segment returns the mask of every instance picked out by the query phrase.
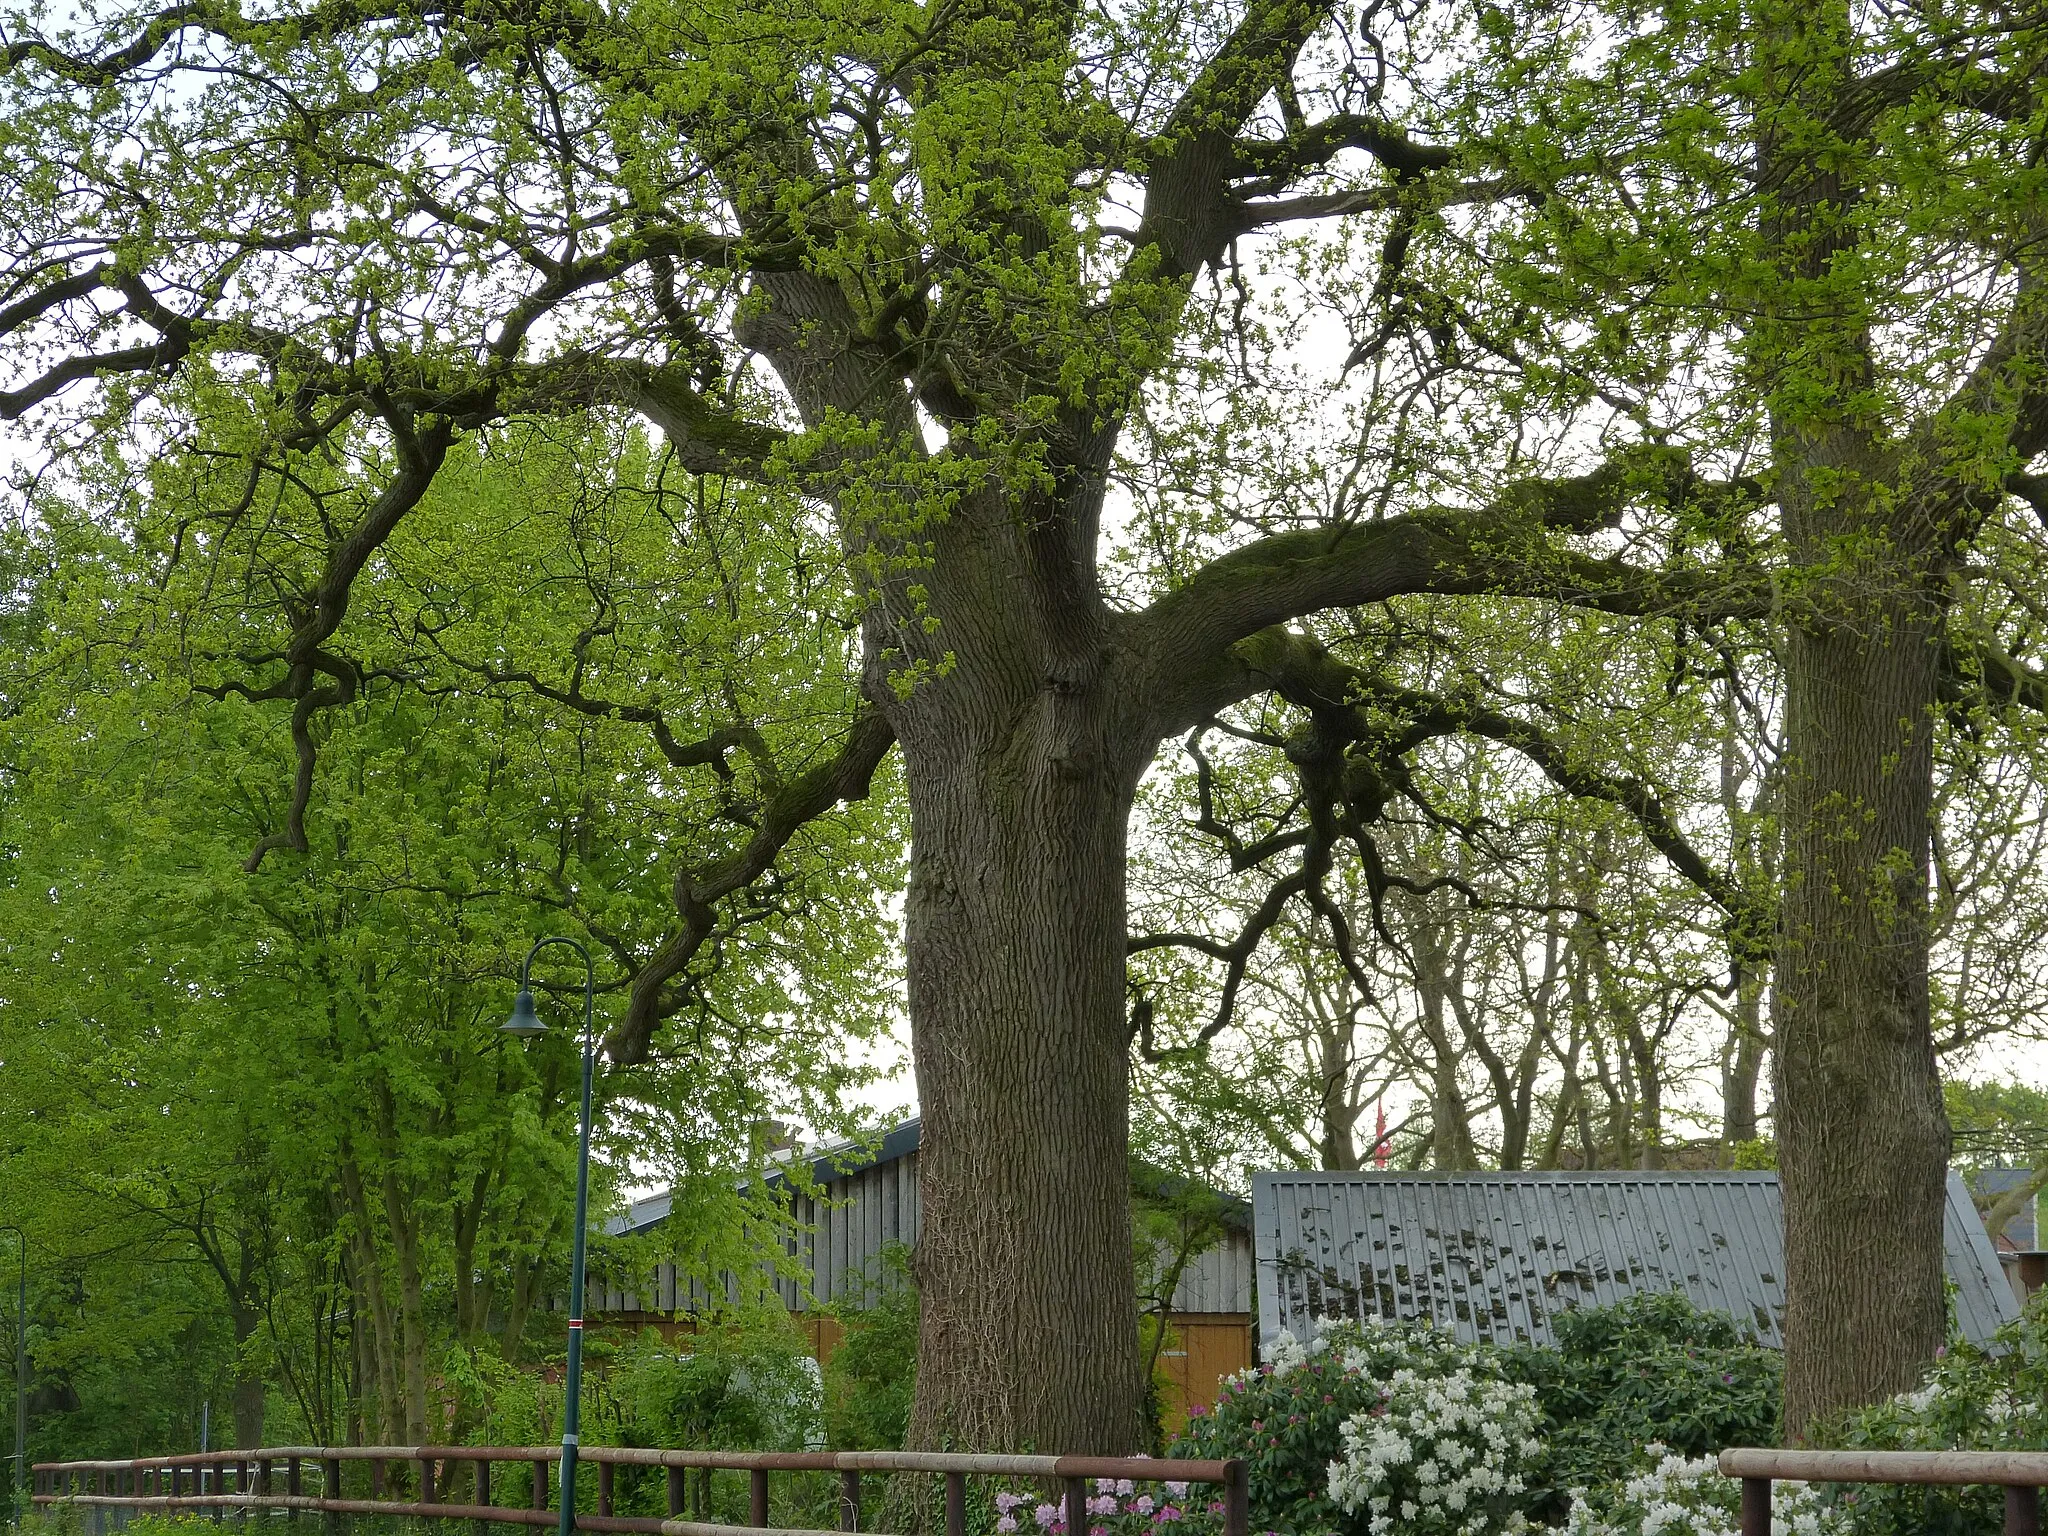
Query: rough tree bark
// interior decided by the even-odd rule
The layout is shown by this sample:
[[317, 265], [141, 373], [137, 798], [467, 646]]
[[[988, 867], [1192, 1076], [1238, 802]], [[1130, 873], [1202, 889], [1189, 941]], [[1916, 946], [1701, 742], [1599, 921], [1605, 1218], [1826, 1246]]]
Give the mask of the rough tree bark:
[[1045, 691], [1016, 718], [992, 717], [966, 750], [905, 746], [915, 837], [907, 912], [908, 974], [918, 1091], [926, 1132], [919, 1173], [926, 1220], [914, 1263], [921, 1296], [920, 1374], [912, 1442], [1129, 1451], [1142, 1443], [1129, 1201], [1127, 1036], [1124, 1012], [1124, 830], [1133, 780], [1126, 751], [1109, 752], [1088, 718], [1103, 711], [1098, 691], [1076, 693]]
[[1792, 564], [1786, 630], [1786, 757], [1782, 818], [1786, 872], [1774, 996], [1776, 1106], [1786, 1245], [1786, 1434], [1798, 1438], [1818, 1416], [1910, 1388], [1945, 1336], [1941, 1218], [1949, 1137], [1930, 1030], [1926, 937], [1933, 748], [1951, 528], [1910, 490], [1881, 413], [1870, 336], [1872, 301], [1852, 257], [1860, 240], [1858, 167], [1868, 147], [1842, 135], [1833, 118], [1854, 73], [1851, 15], [1837, 0], [1793, 0], [1769, 8], [1758, 31], [1765, 92], [1758, 160], [1766, 195], [1761, 235], [1775, 272], [1769, 299], [1750, 340], [1767, 386], [1777, 496]]
[[1143, 1444], [1128, 1171], [1128, 1032], [1125, 1015], [1126, 829], [1138, 778], [1153, 752], [1130, 654], [1084, 561], [1045, 561], [1044, 529], [1093, 529], [1094, 504], [1049, 510], [988, 496], [961, 510], [939, 534], [940, 556], [973, 603], [945, 602], [938, 616], [954, 665], [904, 696], [874, 666], [869, 695], [893, 725], [903, 756], [912, 820], [911, 882], [906, 908], [908, 983], [916, 1076], [925, 1129], [919, 1176], [925, 1221], [915, 1260], [921, 1298], [920, 1372], [911, 1443], [1129, 1451]]

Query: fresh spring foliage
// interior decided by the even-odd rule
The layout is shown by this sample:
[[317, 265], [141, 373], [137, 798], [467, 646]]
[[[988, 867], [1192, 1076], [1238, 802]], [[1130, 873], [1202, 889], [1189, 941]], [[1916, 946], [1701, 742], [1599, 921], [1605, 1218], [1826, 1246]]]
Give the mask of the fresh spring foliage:
[[835, 1306], [834, 1313], [843, 1330], [842, 1340], [827, 1358], [824, 1375], [824, 1413], [827, 1442], [835, 1449], [893, 1449], [903, 1446], [916, 1378], [919, 1301], [908, 1267], [908, 1249], [893, 1244], [882, 1251], [882, 1277], [863, 1294]]
[[1784, 1359], [1776, 1350], [1755, 1347], [1725, 1313], [1699, 1310], [1679, 1293], [1641, 1293], [1612, 1306], [1569, 1311], [1553, 1318], [1556, 1349], [1517, 1349], [1508, 1371], [1535, 1388], [1545, 1416], [1546, 1485], [1554, 1491], [1596, 1485], [1623, 1475], [1642, 1447], [1653, 1442], [1694, 1458], [1731, 1445], [1777, 1443]]

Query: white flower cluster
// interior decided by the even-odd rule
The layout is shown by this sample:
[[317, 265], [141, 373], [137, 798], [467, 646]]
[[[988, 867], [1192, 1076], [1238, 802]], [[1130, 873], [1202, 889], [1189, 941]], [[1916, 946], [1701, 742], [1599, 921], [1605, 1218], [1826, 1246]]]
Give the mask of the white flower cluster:
[[1282, 1333], [1267, 1352], [1272, 1376], [1283, 1376], [1304, 1365], [1327, 1348], [1324, 1328], [1319, 1325], [1315, 1335], [1306, 1346], [1291, 1333]]
[[1489, 1536], [1526, 1529], [1525, 1519], [1515, 1506], [1526, 1487], [1524, 1467], [1541, 1449], [1534, 1435], [1538, 1418], [1533, 1389], [1461, 1367], [1443, 1374], [1397, 1369], [1388, 1380], [1379, 1407], [1349, 1419], [1342, 1428], [1344, 1456], [1329, 1467], [1329, 1498], [1348, 1514], [1369, 1509], [1374, 1536], [1398, 1530], [1404, 1536]]
[[[1714, 1458], [1689, 1459], [1653, 1444], [1645, 1449], [1652, 1465], [1607, 1494], [1596, 1511], [1582, 1490], [1575, 1493], [1567, 1520], [1558, 1536], [1739, 1536], [1739, 1483], [1720, 1474]], [[1836, 1536], [1847, 1529], [1843, 1519], [1804, 1484], [1778, 1482], [1773, 1485], [1773, 1536]]]

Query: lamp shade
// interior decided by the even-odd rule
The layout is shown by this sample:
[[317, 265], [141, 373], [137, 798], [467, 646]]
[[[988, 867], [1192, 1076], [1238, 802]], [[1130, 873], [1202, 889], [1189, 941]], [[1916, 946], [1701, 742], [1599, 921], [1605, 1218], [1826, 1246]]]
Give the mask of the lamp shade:
[[547, 1026], [539, 1019], [535, 1010], [533, 993], [530, 988], [522, 987], [518, 992], [512, 1013], [508, 1020], [500, 1026], [501, 1031], [522, 1038], [532, 1038], [546, 1033]]

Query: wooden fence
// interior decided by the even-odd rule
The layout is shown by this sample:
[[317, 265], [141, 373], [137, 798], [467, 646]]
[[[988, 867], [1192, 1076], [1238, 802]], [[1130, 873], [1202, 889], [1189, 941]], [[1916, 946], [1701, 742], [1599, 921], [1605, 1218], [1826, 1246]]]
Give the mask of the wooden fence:
[[2004, 1536], [2040, 1536], [2039, 1489], [2048, 1483], [2048, 1452], [1905, 1452], [1744, 1449], [1721, 1451], [1718, 1465], [1724, 1475], [1742, 1480], [1740, 1536], [1771, 1536], [1771, 1489], [1774, 1481], [1943, 1485], [1987, 1485], [2005, 1488]]
[[[551, 1494], [551, 1465], [560, 1460], [560, 1447], [281, 1447], [119, 1460], [45, 1463], [34, 1466], [33, 1503], [38, 1506], [76, 1506], [98, 1511], [97, 1531], [108, 1509], [318, 1512], [337, 1522], [345, 1514], [469, 1520], [486, 1524], [554, 1526], [558, 1519]], [[597, 1512], [576, 1514], [579, 1530], [665, 1536], [837, 1536], [771, 1524], [769, 1477], [774, 1472], [837, 1473], [840, 1482], [838, 1532], [859, 1532], [864, 1474], [917, 1473], [943, 1477], [947, 1536], [966, 1536], [966, 1478], [988, 1476], [1056, 1481], [1062, 1490], [1066, 1531], [1084, 1536], [1092, 1524], [1086, 1507], [1090, 1478], [1219, 1485], [1226, 1536], [1249, 1536], [1243, 1462], [1076, 1456], [1026, 1456], [904, 1452], [721, 1452], [582, 1446], [577, 1461], [598, 1467]], [[750, 1522], [746, 1527], [685, 1519], [685, 1474], [694, 1470], [750, 1473]], [[617, 1467], [665, 1468], [667, 1516], [625, 1516], [613, 1512]], [[343, 1465], [368, 1462], [368, 1498], [343, 1497]], [[386, 1497], [394, 1463], [417, 1469], [417, 1497]], [[523, 1483], [520, 1503], [505, 1503], [502, 1497]]]

